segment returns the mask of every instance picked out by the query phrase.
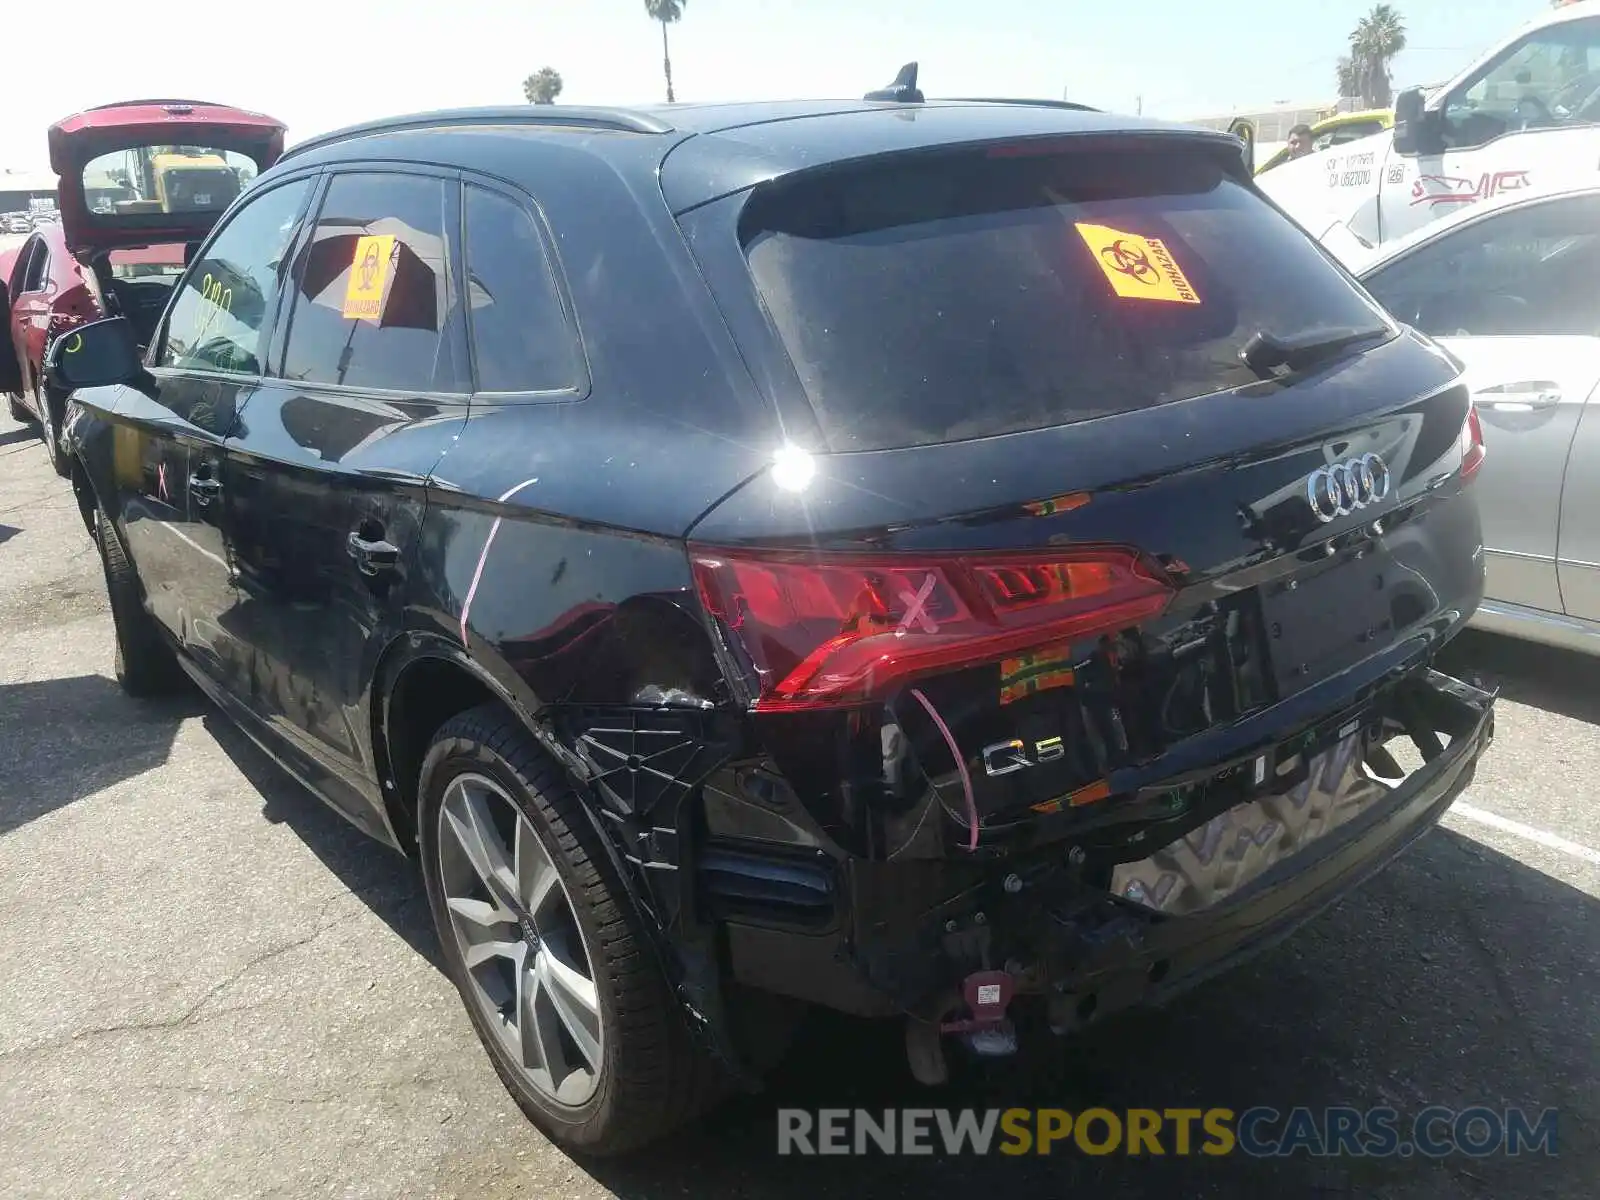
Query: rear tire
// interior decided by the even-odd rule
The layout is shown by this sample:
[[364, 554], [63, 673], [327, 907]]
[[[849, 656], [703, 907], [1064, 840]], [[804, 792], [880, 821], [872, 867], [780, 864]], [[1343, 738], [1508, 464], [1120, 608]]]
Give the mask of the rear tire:
[[115, 638], [115, 676], [126, 694], [140, 698], [169, 695], [181, 689], [185, 679], [173, 649], [165, 640], [156, 622], [143, 605], [143, 592], [136, 571], [127, 556], [114, 525], [101, 509], [97, 508], [95, 538], [100, 550], [113, 619]]
[[23, 405], [20, 395], [16, 393], [7, 393], [7, 401], [9, 413], [12, 418], [22, 423], [31, 424], [35, 419], [34, 415]]
[[[722, 1073], [692, 1041], [689, 1029], [573, 788], [513, 714], [493, 704], [451, 718], [435, 736], [420, 769], [418, 839], [428, 897], [447, 968], [496, 1071], [521, 1109], [551, 1140], [569, 1150], [598, 1156], [625, 1153], [656, 1140], [702, 1111], [716, 1096]], [[578, 980], [572, 993], [542, 981]], [[559, 888], [542, 871], [552, 865]], [[554, 957], [569, 965], [539, 966]]]

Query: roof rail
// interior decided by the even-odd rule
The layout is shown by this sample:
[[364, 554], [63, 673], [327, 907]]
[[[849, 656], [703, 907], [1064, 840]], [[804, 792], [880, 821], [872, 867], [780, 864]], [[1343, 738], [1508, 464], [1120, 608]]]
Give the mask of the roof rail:
[[656, 117], [625, 109], [551, 105], [525, 105], [448, 110], [380, 119], [342, 128], [301, 141], [288, 149], [279, 161], [319, 148], [359, 137], [417, 130], [486, 125], [522, 125], [561, 128], [606, 130], [647, 134], [673, 133], [674, 127]]
[[991, 97], [936, 97], [935, 100], [947, 100], [953, 102], [1005, 104], [1056, 108], [1075, 111], [1098, 112], [1102, 110], [1076, 102], [1043, 98]]

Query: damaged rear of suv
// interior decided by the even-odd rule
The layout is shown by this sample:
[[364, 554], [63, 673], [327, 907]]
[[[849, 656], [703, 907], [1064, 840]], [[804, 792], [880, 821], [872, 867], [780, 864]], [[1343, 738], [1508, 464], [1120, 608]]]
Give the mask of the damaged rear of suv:
[[[944, 1080], [950, 1039], [983, 1056], [1010, 1055], [1030, 1030], [1064, 1033], [1126, 1005], [1157, 1000], [1268, 944], [1384, 864], [1431, 825], [1469, 779], [1492, 730], [1492, 696], [1431, 669], [1433, 655], [1478, 605], [1482, 575], [1479, 523], [1469, 486], [1484, 453], [1475, 413], [1450, 361], [1387, 317], [1256, 193], [1222, 140], [1123, 130], [952, 146], [794, 172], [679, 217], [760, 373], [803, 396], [816, 420], [772, 466], [721, 502], [689, 533], [696, 583], [736, 705], [747, 714], [746, 758], [705, 781], [701, 876], [738, 981], [866, 1016], [904, 1016], [912, 1071], [926, 1083]], [[1398, 738], [1421, 754], [1407, 771], [1388, 747]]]
[[302, 142], [251, 185], [200, 248], [141, 365], [125, 322], [88, 324], [50, 360], [54, 381], [75, 391], [68, 428], [80, 498], [105, 560], [124, 687], [152, 691], [176, 660], [285, 764], [360, 827], [419, 858], [446, 966], [496, 1070], [527, 1113], [564, 1146], [617, 1152], [660, 1137], [731, 1080], [753, 1087], [807, 1004], [899, 1023], [917, 1077], [944, 1079], [951, 1047], [994, 1057], [1188, 985], [1290, 930], [1424, 833], [1467, 783], [1492, 731], [1492, 697], [1431, 666], [1480, 601], [1484, 567], [1472, 482], [1485, 453], [1469, 395], [1451, 358], [1398, 324], [1256, 190], [1232, 138], [1041, 103], [923, 100], [623, 110], [529, 106], [402, 117]]

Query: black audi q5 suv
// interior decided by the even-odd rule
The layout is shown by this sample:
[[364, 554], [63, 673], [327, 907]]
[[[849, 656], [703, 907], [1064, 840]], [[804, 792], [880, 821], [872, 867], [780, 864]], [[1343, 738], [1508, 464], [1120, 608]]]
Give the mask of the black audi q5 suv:
[[945, 1079], [953, 1054], [999, 1057], [1181, 989], [1280, 936], [1379, 868], [1432, 825], [1468, 781], [1492, 733], [1492, 697], [1430, 665], [1480, 601], [1483, 565], [1472, 483], [1485, 449], [1457, 363], [1383, 310], [1258, 191], [1228, 136], [1049, 104], [911, 98], [621, 111], [542, 106], [446, 112], [377, 122], [303, 142], [245, 189], [192, 259], [143, 355], [120, 319], [82, 327], [52, 351], [52, 381], [75, 391], [66, 430], [77, 496], [104, 558], [122, 685], [147, 695], [190, 677], [308, 787], [365, 831], [418, 859], [448, 968], [493, 1064], [527, 1114], [564, 1146], [607, 1153], [648, 1143], [730, 1089], [756, 1087], [806, 1005], [883, 1019], [922, 1081]]

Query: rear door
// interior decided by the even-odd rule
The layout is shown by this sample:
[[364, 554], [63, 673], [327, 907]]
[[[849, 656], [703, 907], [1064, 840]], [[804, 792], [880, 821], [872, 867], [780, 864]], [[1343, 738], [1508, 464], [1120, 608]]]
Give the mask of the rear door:
[[1464, 362], [1489, 451], [1478, 491], [1485, 534], [1488, 595], [1495, 599], [1553, 612], [1564, 609], [1557, 564], [1564, 480], [1575, 433], [1600, 380], [1600, 295], [1593, 283], [1600, 269], [1600, 196], [1582, 194], [1512, 207], [1457, 227], [1371, 272], [1365, 280], [1371, 290], [1395, 315], [1436, 338]]
[[401, 603], [425, 506], [425, 480], [465, 419], [469, 381], [458, 269], [459, 183], [454, 175], [376, 168], [332, 174], [293, 269], [280, 364], [253, 397], [248, 415], [227, 440], [224, 480], [233, 519], [230, 549], [238, 568], [239, 604], [232, 627], [248, 654], [248, 701], [302, 756], [330, 797], [361, 825], [378, 820], [365, 691], [380, 651], [400, 630]]
[[205, 248], [179, 285], [150, 358], [153, 383], [148, 389], [125, 388], [112, 420], [114, 428], [117, 500], [128, 546], [157, 619], [166, 625], [203, 670], [226, 687], [238, 686], [240, 658], [230, 622], [236, 598], [225, 534], [230, 503], [222, 475], [222, 442], [239, 421], [261, 377], [291, 246], [312, 188], [312, 179], [302, 177], [265, 190], [238, 209]]

